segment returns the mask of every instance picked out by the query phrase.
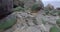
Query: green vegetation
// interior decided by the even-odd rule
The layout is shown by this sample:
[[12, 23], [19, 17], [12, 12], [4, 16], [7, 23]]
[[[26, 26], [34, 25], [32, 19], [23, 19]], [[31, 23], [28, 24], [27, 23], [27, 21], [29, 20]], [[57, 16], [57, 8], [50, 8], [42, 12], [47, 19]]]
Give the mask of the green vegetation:
[[39, 8], [40, 9], [38, 4], [34, 3], [36, 4], [33, 4], [32, 8], [31, 6], [31, 11], [34, 12], [38, 12]]
[[54, 27], [51, 27], [49, 32], [60, 32], [60, 28], [55, 27], [57, 26], [52, 26]]
[[14, 11], [24, 11], [24, 8], [23, 8], [19, 6], [19, 7], [14, 8]]
[[56, 24], [60, 24], [60, 19], [57, 19], [56, 22]]
[[43, 19], [42, 18], [42, 23], [45, 24], [46, 24], [46, 21]]
[[6, 29], [10, 27], [15, 23], [16, 23], [16, 18], [11, 17], [13, 18], [7, 19], [4, 23], [0, 23], [0, 29]]
[[38, 6], [37, 4], [33, 4], [32, 8], [30, 9], [34, 11], [35, 10], [39, 7]]
[[46, 16], [47, 15], [58, 16], [56, 15], [60, 16], [60, 11], [56, 10], [50, 10], [52, 11], [48, 10], [44, 10]]
[[56, 25], [50, 28], [50, 32], [60, 32], [60, 19], [57, 19], [56, 21], [57, 27]]

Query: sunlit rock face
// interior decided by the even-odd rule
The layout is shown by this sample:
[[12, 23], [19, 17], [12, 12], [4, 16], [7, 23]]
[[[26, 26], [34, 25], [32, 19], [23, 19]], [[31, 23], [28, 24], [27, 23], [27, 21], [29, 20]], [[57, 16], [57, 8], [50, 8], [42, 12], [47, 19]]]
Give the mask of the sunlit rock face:
[[0, 19], [1, 19], [12, 13], [13, 4], [13, 0], [0, 0]]

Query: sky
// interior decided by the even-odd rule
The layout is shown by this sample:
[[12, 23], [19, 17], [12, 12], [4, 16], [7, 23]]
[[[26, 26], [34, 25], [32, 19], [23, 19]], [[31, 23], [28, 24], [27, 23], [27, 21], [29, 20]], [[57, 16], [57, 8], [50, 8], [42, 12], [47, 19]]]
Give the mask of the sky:
[[44, 4], [45, 7], [47, 4], [50, 4], [54, 6], [55, 8], [60, 7], [60, 0], [42, 0], [42, 1]]

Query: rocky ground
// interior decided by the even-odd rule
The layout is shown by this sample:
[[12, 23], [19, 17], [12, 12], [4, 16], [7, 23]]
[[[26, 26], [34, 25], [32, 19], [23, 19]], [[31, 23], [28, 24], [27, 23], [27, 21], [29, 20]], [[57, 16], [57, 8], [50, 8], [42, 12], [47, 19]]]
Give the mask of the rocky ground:
[[50, 27], [53, 27], [51, 26], [56, 25], [56, 19], [59, 19], [59, 16], [55, 16], [49, 15], [51, 16], [45, 15], [44, 17], [43, 13], [44, 15], [44, 11], [42, 10], [37, 13], [32, 13], [22, 12], [18, 12], [16, 13], [17, 17], [17, 23], [11, 28], [5, 31], [6, 32], [49, 32]]

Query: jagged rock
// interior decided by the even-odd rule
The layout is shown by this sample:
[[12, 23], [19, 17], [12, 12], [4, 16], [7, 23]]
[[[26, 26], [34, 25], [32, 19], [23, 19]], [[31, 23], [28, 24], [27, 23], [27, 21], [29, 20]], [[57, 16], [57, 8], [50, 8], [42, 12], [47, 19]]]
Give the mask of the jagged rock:
[[[19, 17], [21, 22], [22, 21], [24, 23], [25, 22], [28, 26], [33, 25], [34, 25], [36, 24], [32, 22], [34, 22], [33, 18], [34, 19], [36, 18], [34, 16], [29, 14], [25, 12], [20, 13], [18, 15], [18, 19]], [[23, 21], [21, 20], [25, 20]]]
[[15, 8], [19, 6], [24, 7], [24, 2], [19, 0], [13, 0], [14, 9]]
[[24, 0], [24, 7], [27, 8], [31, 8], [32, 6], [36, 1], [37, 0]]
[[54, 6], [50, 4], [49, 4], [44, 8], [47, 10], [54, 10]]
[[40, 29], [37, 28], [33, 26], [34, 27], [28, 27], [30, 28], [26, 29], [27, 30], [22, 32], [41, 32]]
[[[37, 28], [35, 29], [35, 27], [31, 27], [31, 29], [27, 27], [30, 27], [30, 26], [35, 26], [37, 22], [35, 23], [32, 21], [35, 20], [35, 17], [25, 12], [17, 12], [17, 21], [16, 24], [14, 25], [12, 27], [4, 31], [4, 32], [24, 32], [26, 30], [28, 31], [28, 30], [31, 30], [32, 29], [32, 31], [31, 32], [34, 32], [34, 30], [37, 30], [36, 32], [41, 30], [37, 30]], [[34, 29], [34, 30], [33, 30]]]
[[4, 18], [5, 17], [6, 17], [10, 14], [12, 13], [13, 4], [13, 0], [0, 0], [0, 20]]
[[[21, 28], [23, 29], [18, 29], [13, 32], [39, 32], [43, 31], [44, 32], [43, 28], [44, 29], [41, 25], [36, 25], [36, 26], [24, 27]], [[42, 29], [41, 30], [41, 28], [42, 28]], [[45, 30], [45, 32], [46, 32], [46, 31]]]

